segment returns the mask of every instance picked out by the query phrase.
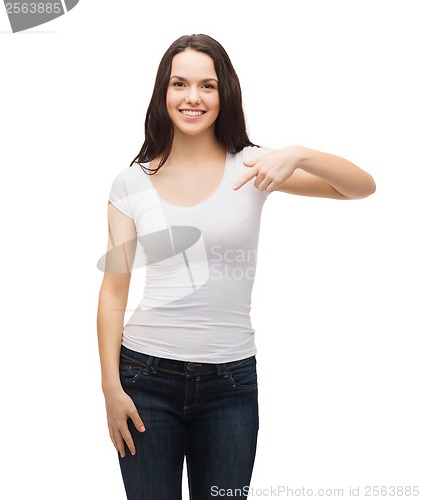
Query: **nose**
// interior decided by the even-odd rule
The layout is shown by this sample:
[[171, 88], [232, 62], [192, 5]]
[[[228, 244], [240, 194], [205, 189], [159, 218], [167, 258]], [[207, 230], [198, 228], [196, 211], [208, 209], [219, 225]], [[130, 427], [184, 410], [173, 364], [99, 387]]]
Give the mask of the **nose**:
[[187, 103], [195, 104], [199, 104], [201, 100], [200, 97], [198, 90], [194, 87], [192, 87], [194, 86], [190, 87], [189, 91], [185, 99]]

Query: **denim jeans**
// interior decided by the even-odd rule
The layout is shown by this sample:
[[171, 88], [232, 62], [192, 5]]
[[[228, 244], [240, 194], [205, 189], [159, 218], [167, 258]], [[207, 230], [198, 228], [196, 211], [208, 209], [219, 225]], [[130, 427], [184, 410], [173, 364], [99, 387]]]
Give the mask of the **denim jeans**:
[[219, 364], [195, 363], [156, 357], [131, 350], [122, 345], [120, 357], [120, 378], [124, 390], [132, 399], [146, 428], [145, 432], [139, 433], [129, 417], [128, 424], [137, 452], [133, 457], [125, 443], [125, 457], [118, 456], [125, 489], [128, 500], [181, 500], [184, 457], [186, 461], [190, 500], [204, 500], [231, 497], [238, 499], [246, 499], [255, 459], [259, 423], [256, 360], [255, 356], [232, 362]]

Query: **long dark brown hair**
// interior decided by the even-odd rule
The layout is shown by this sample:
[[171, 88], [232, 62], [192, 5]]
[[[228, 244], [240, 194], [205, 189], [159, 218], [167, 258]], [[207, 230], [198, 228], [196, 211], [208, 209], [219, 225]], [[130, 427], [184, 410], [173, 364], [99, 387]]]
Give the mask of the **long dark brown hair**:
[[174, 56], [187, 49], [192, 49], [209, 55], [213, 60], [218, 80], [220, 110], [215, 123], [215, 136], [228, 152], [234, 154], [249, 146], [256, 146], [248, 139], [242, 102], [242, 94], [239, 80], [229, 57], [222, 45], [208, 35], [200, 34], [182, 36], [172, 43], [165, 53], [160, 62], [150, 103], [146, 113], [145, 126], [145, 140], [139, 153], [131, 163], [148, 163], [162, 153], [161, 161], [155, 170], [141, 165], [146, 174], [145, 168], [153, 173], [157, 172], [167, 160], [171, 151], [174, 134], [173, 125], [168, 114], [166, 104], [166, 95]]

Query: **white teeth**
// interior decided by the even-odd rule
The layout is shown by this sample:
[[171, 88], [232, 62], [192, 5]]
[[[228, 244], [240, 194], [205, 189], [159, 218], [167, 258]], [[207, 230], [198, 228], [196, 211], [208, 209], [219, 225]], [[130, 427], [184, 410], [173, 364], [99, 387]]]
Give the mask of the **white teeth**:
[[198, 116], [204, 113], [203, 111], [195, 111], [185, 110], [181, 110], [181, 113], [188, 116]]

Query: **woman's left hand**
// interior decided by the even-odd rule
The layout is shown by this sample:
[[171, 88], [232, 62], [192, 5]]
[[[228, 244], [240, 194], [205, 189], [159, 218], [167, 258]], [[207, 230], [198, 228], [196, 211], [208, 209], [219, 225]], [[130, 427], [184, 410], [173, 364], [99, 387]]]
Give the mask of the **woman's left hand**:
[[267, 191], [271, 192], [278, 189], [284, 181], [288, 179], [294, 172], [298, 165], [300, 146], [291, 145], [266, 154], [255, 159], [243, 162], [246, 167], [249, 167], [250, 171], [240, 178], [233, 188], [237, 190], [256, 176], [254, 184], [256, 188], [262, 191]]

